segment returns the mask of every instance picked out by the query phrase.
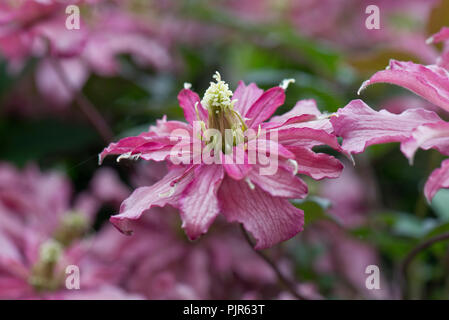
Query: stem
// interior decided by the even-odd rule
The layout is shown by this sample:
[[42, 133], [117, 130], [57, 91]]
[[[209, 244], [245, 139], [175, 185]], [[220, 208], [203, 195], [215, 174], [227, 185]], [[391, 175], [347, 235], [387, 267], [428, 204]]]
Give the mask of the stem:
[[400, 273], [400, 280], [402, 295], [404, 298], [406, 289], [407, 271], [411, 262], [418, 254], [431, 246], [436, 243], [442, 241], [449, 239], [449, 232], [432, 237], [421, 243], [411, 250], [402, 262], [399, 267]]
[[295, 297], [300, 300], [307, 300], [307, 298], [306, 298], [297, 292], [293, 285], [282, 273], [273, 261], [263, 252], [259, 250], [255, 250], [254, 248], [254, 244], [250, 238], [249, 234], [247, 232], [241, 224], [240, 227], [245, 239], [253, 251], [263, 259], [273, 270], [276, 274], [279, 280], [288, 291]]
[[97, 110], [91, 101], [79, 90], [73, 87], [68, 78], [64, 70], [59, 62], [51, 58], [50, 60], [63, 85], [64, 85], [69, 92], [73, 93], [76, 103], [83, 114], [100, 136], [107, 144], [111, 142], [113, 138], [113, 133], [106, 121], [102, 116]]

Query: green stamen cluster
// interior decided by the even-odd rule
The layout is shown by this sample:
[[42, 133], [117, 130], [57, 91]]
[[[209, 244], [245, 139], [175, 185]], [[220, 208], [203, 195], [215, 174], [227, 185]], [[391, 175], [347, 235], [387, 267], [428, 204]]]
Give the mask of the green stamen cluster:
[[[237, 100], [231, 100], [233, 93], [229, 88], [228, 84], [221, 80], [221, 75], [217, 72], [213, 77], [217, 83], [211, 82], [209, 87], [205, 93], [201, 103], [208, 111], [208, 128], [218, 130], [221, 135], [223, 152], [227, 153], [234, 146], [242, 142], [244, 138], [243, 133], [247, 128], [245, 123], [239, 113], [234, 108], [234, 104]], [[226, 130], [231, 130], [232, 137], [226, 137]], [[211, 143], [214, 144], [218, 143], [217, 139], [212, 139]]]

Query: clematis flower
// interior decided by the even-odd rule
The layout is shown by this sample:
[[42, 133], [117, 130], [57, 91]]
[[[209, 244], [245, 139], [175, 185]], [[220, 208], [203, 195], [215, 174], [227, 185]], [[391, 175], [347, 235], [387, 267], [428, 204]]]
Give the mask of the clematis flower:
[[[109, 2], [99, 0], [95, 4], [95, 10], [89, 10], [90, 1], [80, 0], [71, 3], [84, 7], [80, 29], [67, 30], [66, 25], [66, 19], [65, 8], [67, 4], [61, 1], [44, 1], [25, 0], [16, 5], [4, 4], [5, 15], [0, 17], [0, 52], [9, 62], [13, 70], [20, 69], [27, 58], [34, 57], [42, 58], [37, 68], [36, 75], [36, 84], [38, 89], [51, 102], [57, 106], [66, 106], [73, 100], [74, 90], [79, 90], [84, 86], [91, 72], [104, 76], [112, 76], [117, 74], [119, 70], [119, 65], [116, 59], [120, 54], [129, 54], [137, 64], [144, 66], [152, 66], [158, 70], [168, 70], [173, 64], [167, 46], [153, 26], [145, 24], [128, 11], [122, 11], [122, 5], [111, 6]], [[55, 66], [56, 62], [68, 80], [62, 80], [59, 70]], [[67, 89], [66, 81], [72, 86]]]
[[[361, 100], [353, 100], [344, 108], [339, 110], [336, 115], [331, 121], [336, 133], [344, 139], [342, 148], [351, 153], [359, 153], [364, 151], [366, 147], [375, 144], [391, 142], [400, 142], [402, 151], [412, 164], [414, 155], [419, 148], [426, 150], [433, 148], [445, 155], [449, 155], [449, 124], [441, 119], [435, 112], [422, 109], [413, 109], [407, 110], [400, 114], [393, 114], [385, 110], [374, 111]], [[443, 55], [436, 64], [426, 66], [409, 62], [403, 62], [392, 60], [386, 70], [377, 72], [361, 86], [359, 92], [368, 86], [377, 83], [391, 83], [405, 88], [415, 93], [440, 108], [444, 112], [449, 110], [449, 73], [445, 56]], [[434, 171], [429, 178], [424, 189], [425, 195], [429, 202], [440, 188], [447, 188], [449, 184], [446, 172], [448, 170], [447, 159], [442, 164], [441, 168]], [[447, 29], [442, 29], [439, 33], [430, 38], [429, 42], [447, 39]]]
[[[74, 206], [70, 206], [71, 194], [71, 186], [64, 176], [56, 172], [42, 173], [34, 166], [30, 166], [21, 171], [3, 162], [0, 166], [0, 244], [2, 248], [0, 252], [0, 298], [5, 299], [131, 299], [142, 298], [137, 294], [126, 292], [119, 284], [126, 269], [121, 263], [103, 263], [92, 249], [93, 245], [98, 246], [111, 239], [98, 236], [88, 236], [87, 232], [92, 226], [94, 215], [102, 203], [111, 203], [111, 196], [126, 196], [113, 173], [108, 170], [102, 170], [94, 180], [89, 194], [76, 198]], [[66, 269], [69, 265], [76, 265], [80, 271], [80, 290], [69, 290], [65, 287]], [[96, 185], [108, 180], [107, 192], [99, 193], [95, 191]]]
[[146, 132], [134, 137], [128, 137], [109, 145], [99, 156], [101, 162], [105, 156], [112, 154], [119, 155], [118, 161], [125, 158], [164, 161], [172, 164], [168, 174], [152, 186], [137, 188], [130, 197], [123, 202], [119, 213], [109, 220], [121, 231], [127, 234], [132, 232], [131, 222], [153, 207], [173, 206], [179, 209], [183, 227], [188, 237], [193, 240], [205, 233], [220, 213], [230, 222], [239, 222], [255, 237], [257, 249], [267, 248], [292, 237], [302, 230], [304, 221], [303, 211], [290, 204], [289, 199], [305, 198], [308, 186], [295, 174], [303, 173], [317, 180], [338, 177], [343, 167], [337, 159], [324, 153], [315, 153], [312, 148], [318, 145], [327, 145], [339, 151], [340, 147], [327, 117], [321, 114], [313, 100], [299, 101], [289, 113], [272, 117], [278, 107], [284, 103], [287, 81], [281, 85], [265, 91], [259, 88], [253, 83], [246, 85], [241, 81], [234, 94], [217, 72], [215, 76], [216, 83], [211, 83], [201, 102], [198, 94], [186, 88], [179, 93], [178, 100], [187, 122], [160, 120]]

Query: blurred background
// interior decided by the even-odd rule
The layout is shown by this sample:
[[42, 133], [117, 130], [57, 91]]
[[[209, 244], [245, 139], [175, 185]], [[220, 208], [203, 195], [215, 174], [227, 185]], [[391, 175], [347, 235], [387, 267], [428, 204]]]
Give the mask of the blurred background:
[[[126, 161], [118, 163], [111, 157], [98, 167], [98, 154], [109, 142], [144, 131], [159, 118], [183, 119], [176, 97], [187, 81], [202, 96], [216, 70], [235, 89], [238, 81], [253, 82], [266, 89], [279, 84], [283, 79], [293, 78], [297, 81], [288, 88], [286, 104], [277, 111], [284, 114], [300, 99], [315, 99], [321, 111], [334, 112], [356, 98], [358, 86], [373, 73], [386, 67], [390, 58], [433, 64], [442, 48], [426, 44], [425, 40], [449, 22], [449, 0], [376, 0], [380, 13], [380, 29], [366, 29], [366, 7], [374, 1], [356, 0], [154, 0], [71, 0], [2, 0], [0, 7], [0, 298], [91, 299], [133, 298], [156, 299], [285, 299], [294, 298], [279, 282], [272, 270], [245, 242], [236, 225], [217, 222], [206, 236], [190, 243], [181, 230], [178, 213], [173, 209], [160, 209], [138, 224], [136, 233], [131, 238], [120, 234], [107, 221], [134, 188], [154, 183], [166, 169], [161, 164]], [[311, 193], [306, 200], [295, 204], [306, 211], [306, 229], [293, 239], [267, 251], [303, 296], [314, 299], [394, 299], [404, 297], [419, 299], [447, 299], [449, 295], [449, 252], [445, 243], [438, 243], [416, 257], [405, 273], [400, 270], [401, 262], [410, 250], [426, 239], [449, 229], [449, 192], [441, 190], [429, 206], [422, 193], [425, 179], [444, 157], [435, 151], [419, 151], [411, 167], [396, 143], [371, 147], [363, 154], [355, 157], [356, 167], [343, 158], [345, 169], [340, 179], [319, 181], [307, 180]], [[362, 98], [373, 108], [399, 113], [408, 108], [424, 107], [434, 110], [434, 106], [401, 88], [378, 84], [362, 93]], [[81, 272], [81, 290], [66, 290], [64, 268], [68, 264], [78, 265]], [[380, 272], [380, 290], [370, 290], [365, 286], [367, 265], [378, 265]], [[65, 12], [70, 4], [80, 9], [80, 29], [67, 30], [66, 19], [76, 11]]]

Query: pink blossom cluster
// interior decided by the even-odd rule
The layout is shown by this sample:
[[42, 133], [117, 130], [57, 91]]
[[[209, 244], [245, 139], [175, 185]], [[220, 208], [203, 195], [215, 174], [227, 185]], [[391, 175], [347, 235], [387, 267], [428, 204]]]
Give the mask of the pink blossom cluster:
[[[176, 209], [156, 209], [135, 227], [135, 235], [131, 237], [124, 236], [107, 223], [94, 233], [93, 226], [97, 213], [102, 206], [115, 207], [129, 194], [128, 188], [121, 183], [114, 171], [107, 168], [100, 169], [93, 178], [87, 190], [73, 196], [72, 187], [65, 176], [55, 171], [42, 173], [34, 164], [21, 170], [2, 162], [0, 166], [0, 242], [2, 249], [0, 253], [0, 299], [170, 299], [253, 298], [276, 298], [280, 293], [274, 272], [251, 249], [235, 231], [222, 226], [202, 243], [189, 243], [177, 231]], [[152, 165], [139, 168], [135, 183], [152, 183], [157, 175], [166, 170], [163, 166]], [[78, 288], [66, 287], [67, 266], [77, 266], [80, 276]]]
[[171, 68], [173, 62], [169, 50], [167, 37], [162, 34], [160, 29], [148, 23], [144, 19], [125, 7], [126, 2], [119, 1], [111, 6], [108, 1], [86, 0], [72, 1], [69, 5], [76, 5], [79, 9], [80, 28], [68, 28], [67, 23], [74, 19], [66, 9], [69, 4], [65, 1], [53, 0], [49, 1], [21, 0], [16, 3], [7, 1], [1, 4], [0, 27], [0, 55], [8, 59], [12, 70], [20, 70], [29, 57], [37, 57], [41, 59], [36, 72], [36, 83], [40, 92], [56, 105], [66, 105], [72, 100], [74, 92], [81, 89], [86, 82], [91, 72], [104, 76], [112, 76], [119, 72], [118, 55], [129, 54], [140, 66], [152, 66], [158, 70]]

